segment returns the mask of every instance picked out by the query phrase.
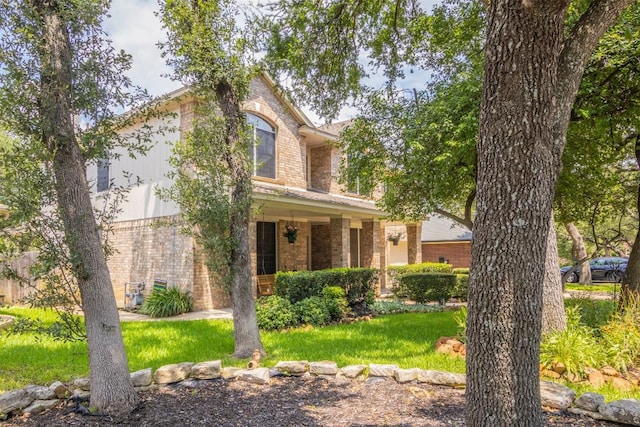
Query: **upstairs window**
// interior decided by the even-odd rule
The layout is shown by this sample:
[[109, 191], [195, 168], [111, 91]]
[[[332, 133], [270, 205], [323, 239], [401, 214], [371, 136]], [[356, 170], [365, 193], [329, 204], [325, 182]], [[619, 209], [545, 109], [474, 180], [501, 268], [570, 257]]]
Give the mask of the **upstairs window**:
[[275, 128], [263, 119], [255, 115], [249, 113], [246, 115], [247, 121], [252, 130], [255, 143], [250, 153], [250, 158], [253, 164], [253, 175], [263, 177], [276, 179], [276, 135]]
[[105, 158], [97, 160], [97, 179], [96, 186], [97, 192], [101, 192], [105, 191], [109, 189], [110, 178], [109, 173], [109, 159]]
[[351, 165], [356, 163], [357, 159], [354, 154], [348, 154], [346, 163], [347, 165], [347, 191], [350, 193], [365, 196], [371, 196], [371, 191], [362, 184], [366, 184], [359, 175], [359, 172], [354, 169]]

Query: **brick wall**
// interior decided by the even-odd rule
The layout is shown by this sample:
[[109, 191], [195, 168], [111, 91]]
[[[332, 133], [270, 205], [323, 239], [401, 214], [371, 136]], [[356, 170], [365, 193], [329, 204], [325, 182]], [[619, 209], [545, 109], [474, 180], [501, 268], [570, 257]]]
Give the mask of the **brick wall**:
[[[278, 271], [297, 271], [309, 269], [308, 256], [308, 247], [310, 227], [309, 223], [303, 222], [295, 222], [280, 220], [277, 227]], [[283, 234], [285, 230], [285, 226], [290, 224], [295, 224], [298, 228], [297, 238], [295, 243], [289, 243], [287, 239]]]
[[422, 262], [439, 262], [439, 258], [444, 258], [448, 263], [452, 264], [453, 268], [469, 268], [471, 255], [471, 242], [462, 242], [458, 243], [422, 243]]
[[306, 172], [306, 144], [298, 133], [299, 124], [290, 112], [287, 106], [274, 94], [273, 89], [260, 77], [251, 81], [249, 98], [242, 105], [243, 111], [255, 114], [263, 118], [276, 128], [276, 139], [277, 171], [275, 180], [255, 176], [254, 179], [277, 183], [288, 186], [307, 189]]
[[314, 147], [310, 149], [310, 187], [322, 191], [329, 192], [332, 184], [331, 167], [331, 147], [325, 146], [320, 147]]
[[145, 282], [147, 288], [142, 292], [149, 296], [155, 279], [166, 280], [169, 286], [176, 285], [182, 289], [191, 291], [194, 302], [194, 310], [202, 310], [229, 307], [230, 301], [227, 290], [221, 286], [222, 281], [207, 269], [202, 252], [198, 250], [192, 237], [182, 235], [178, 230], [177, 217], [152, 220], [139, 220], [116, 223], [113, 227], [113, 233], [110, 238], [115, 253], [108, 261], [109, 268], [118, 306], [124, 306], [125, 283]]
[[193, 261], [192, 254], [193, 242], [192, 238], [180, 234], [177, 227], [165, 222], [170, 218], [165, 218], [164, 224], [158, 220], [140, 220], [120, 222], [113, 225], [113, 232], [110, 236], [110, 241], [115, 253], [109, 258], [108, 263], [117, 303], [121, 307], [124, 303], [124, 293], [125, 283], [145, 282], [146, 286], [145, 294], [150, 294], [154, 279], [166, 280], [170, 285], [178, 285], [184, 289], [191, 289], [193, 282]]

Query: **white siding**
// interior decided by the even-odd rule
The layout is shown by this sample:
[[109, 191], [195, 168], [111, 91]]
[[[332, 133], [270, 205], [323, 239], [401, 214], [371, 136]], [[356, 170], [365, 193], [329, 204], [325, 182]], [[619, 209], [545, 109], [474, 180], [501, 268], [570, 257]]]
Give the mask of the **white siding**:
[[[160, 200], [156, 193], [156, 187], [168, 188], [171, 184], [171, 180], [167, 177], [170, 167], [168, 162], [174, 142], [179, 139], [178, 125], [180, 121], [179, 113], [176, 111], [177, 116], [164, 119], [165, 125], [175, 126], [175, 131], [155, 135], [153, 147], [145, 154], [132, 158], [123, 149], [118, 159], [112, 158], [109, 168], [109, 177], [115, 186], [131, 187], [126, 199], [120, 206], [122, 211], [118, 214], [117, 221], [127, 221], [141, 219], [147, 219], [177, 214], [179, 210], [175, 203]], [[95, 194], [95, 181], [97, 173], [97, 165], [93, 164], [88, 167], [87, 176]], [[148, 125], [158, 129], [162, 123], [159, 119], [149, 120]], [[103, 192], [96, 195], [96, 200], [105, 200]], [[135, 185], [138, 177], [141, 181], [140, 185]]]

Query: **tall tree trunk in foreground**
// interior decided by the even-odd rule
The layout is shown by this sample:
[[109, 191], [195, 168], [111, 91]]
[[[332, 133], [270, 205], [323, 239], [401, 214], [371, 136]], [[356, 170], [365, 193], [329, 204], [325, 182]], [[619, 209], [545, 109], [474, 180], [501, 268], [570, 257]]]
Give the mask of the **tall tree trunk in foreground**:
[[574, 262], [581, 262], [578, 269], [579, 279], [579, 284], [591, 284], [592, 282], [591, 273], [589, 263], [583, 260], [589, 259], [584, 241], [580, 232], [573, 223], [568, 223], [564, 225], [572, 241], [573, 245], [573, 249]]
[[477, 213], [473, 231], [472, 264], [469, 289], [467, 376], [467, 420], [469, 426], [540, 426], [541, 422], [538, 367], [541, 331], [544, 266], [555, 185], [560, 168], [570, 114], [585, 66], [599, 39], [633, 0], [595, 0], [569, 30], [564, 25], [569, 1], [545, 1], [498, 0], [489, 2], [483, 93], [478, 146]]
[[227, 161], [232, 177], [233, 186], [231, 197], [231, 205], [233, 210], [230, 223], [230, 235], [235, 243], [232, 250], [230, 263], [232, 276], [231, 287], [235, 345], [234, 357], [241, 358], [250, 357], [255, 349], [265, 354], [260, 338], [257, 320], [251, 270], [249, 235], [249, 226], [251, 203], [251, 175], [246, 165], [233, 154], [239, 151], [243, 140], [240, 134], [241, 115], [239, 107], [239, 101], [231, 85], [223, 82], [216, 85], [216, 95], [226, 123]]
[[[630, 255], [625, 275], [622, 280], [621, 303], [624, 307], [625, 302], [634, 295], [636, 299], [634, 300], [640, 302], [640, 227], [639, 227]], [[636, 137], [635, 152], [636, 162], [639, 168], [640, 166], [640, 136]], [[638, 189], [637, 211], [640, 213], [640, 183]]]
[[41, 96], [39, 100], [43, 132], [43, 142], [52, 154], [57, 198], [64, 225], [65, 236], [81, 296], [88, 341], [91, 388], [91, 405], [101, 410], [114, 413], [131, 411], [137, 405], [138, 399], [132, 384], [122, 337], [116, 302], [91, 203], [86, 177], [86, 165], [75, 135], [71, 107], [72, 103], [69, 90], [72, 86], [72, 51], [68, 32], [57, 1], [34, 0], [33, 4], [38, 15], [42, 17], [44, 39], [41, 51]]
[[477, 215], [474, 224], [469, 299], [467, 377], [467, 419], [470, 426], [536, 426], [541, 424], [539, 389], [539, 353], [545, 257], [555, 182], [552, 143], [554, 78], [564, 21], [564, 13], [551, 16], [524, 6], [521, 1], [496, 1], [490, 3], [490, 19], [486, 48], [486, 61], [478, 147], [478, 182]]
[[563, 289], [559, 267], [557, 240], [553, 215], [551, 215], [547, 240], [547, 245], [545, 261], [545, 274], [543, 288], [542, 315], [542, 335], [556, 331], [561, 331], [566, 329], [566, 317], [564, 309], [564, 300]]

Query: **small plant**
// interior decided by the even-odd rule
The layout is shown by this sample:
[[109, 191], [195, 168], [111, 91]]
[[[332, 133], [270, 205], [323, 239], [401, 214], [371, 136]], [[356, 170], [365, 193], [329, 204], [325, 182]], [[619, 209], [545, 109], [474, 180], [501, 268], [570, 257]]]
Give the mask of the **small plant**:
[[633, 365], [637, 364], [640, 359], [640, 299], [629, 294], [620, 310], [612, 316], [610, 321], [605, 325], [601, 326], [602, 336], [610, 365], [619, 370], [626, 371]]
[[183, 291], [177, 287], [171, 287], [163, 290], [154, 290], [149, 297], [145, 299], [140, 309], [141, 313], [155, 318], [162, 317], [168, 317], [192, 311], [193, 307], [193, 301], [190, 291]]
[[467, 319], [468, 311], [466, 306], [462, 306], [455, 314], [453, 318], [456, 323], [458, 330], [457, 338], [462, 342], [466, 342], [466, 337]]
[[606, 360], [606, 356], [602, 346], [595, 335], [593, 329], [581, 323], [580, 313], [578, 307], [570, 307], [566, 309], [567, 317], [567, 328], [563, 331], [554, 332], [543, 337], [541, 348], [540, 361], [547, 369], [551, 369], [554, 364], [563, 363], [568, 373], [583, 375], [586, 367], [592, 367], [596, 368], [602, 366]]
[[393, 243], [393, 245], [398, 245], [399, 241], [404, 237], [405, 233], [401, 232], [392, 232], [394, 233], [389, 233], [387, 236], [387, 240]]
[[298, 228], [298, 227], [293, 224], [287, 224], [285, 227], [283, 235], [288, 238], [290, 242], [293, 241], [294, 243], [297, 238]]
[[287, 299], [274, 295], [272, 296], [264, 297], [257, 299], [256, 309], [258, 328], [265, 330], [279, 330], [295, 326], [297, 323], [297, 317], [294, 311], [293, 306]]

